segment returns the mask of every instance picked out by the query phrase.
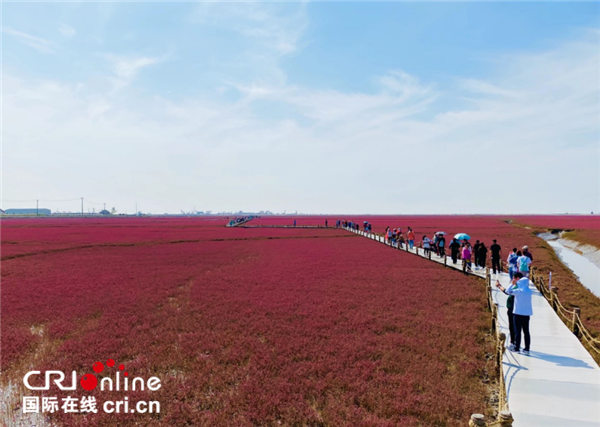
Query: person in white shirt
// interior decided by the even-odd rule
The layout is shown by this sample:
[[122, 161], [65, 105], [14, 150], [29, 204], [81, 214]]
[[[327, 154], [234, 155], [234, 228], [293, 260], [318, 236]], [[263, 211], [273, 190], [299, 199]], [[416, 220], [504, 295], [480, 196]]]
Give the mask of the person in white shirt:
[[523, 333], [524, 339], [524, 346], [523, 353], [529, 354], [531, 341], [529, 326], [530, 317], [533, 315], [532, 304], [532, 292], [530, 288], [530, 282], [528, 278], [523, 276], [520, 270], [513, 275], [512, 284], [517, 286], [512, 286], [508, 289], [503, 288], [498, 280], [496, 286], [503, 292], [509, 295], [514, 295], [513, 319], [515, 334], [514, 345], [510, 349], [516, 352], [520, 352], [521, 336]]
[[424, 250], [425, 256], [428, 256], [431, 248], [431, 241], [428, 237], [424, 236], [423, 237], [422, 242]]

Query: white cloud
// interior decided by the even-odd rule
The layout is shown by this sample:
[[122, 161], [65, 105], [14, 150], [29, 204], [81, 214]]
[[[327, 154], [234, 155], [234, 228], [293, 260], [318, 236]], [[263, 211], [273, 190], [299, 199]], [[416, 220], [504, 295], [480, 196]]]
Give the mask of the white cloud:
[[503, 96], [510, 97], [518, 97], [518, 93], [501, 88], [487, 82], [475, 79], [460, 79], [460, 85], [464, 90], [473, 92], [478, 94], [493, 95]]
[[71, 38], [72, 37], [76, 34], [76, 30], [73, 28], [63, 23], [63, 24], [60, 25], [59, 28], [60, 33], [67, 37]]
[[[7, 199], [37, 198], [62, 199], [82, 194], [94, 200], [107, 200], [121, 211], [132, 211], [136, 197], [145, 210], [160, 212], [191, 208], [221, 210], [243, 209], [298, 210], [305, 212], [436, 213], [549, 212], [582, 212], [600, 209], [598, 198], [599, 72], [598, 33], [591, 32], [584, 37], [536, 55], [514, 55], [500, 58], [493, 77], [478, 80], [460, 79], [456, 93], [397, 70], [374, 79], [379, 91], [368, 93], [319, 90], [286, 84], [230, 83], [244, 94], [243, 101], [215, 102], [204, 99], [170, 100], [131, 92], [105, 93], [99, 88], [52, 82], [20, 80], [4, 76], [5, 195]], [[112, 71], [118, 79], [130, 82], [141, 69], [157, 62], [156, 58], [112, 57]], [[450, 101], [448, 110], [434, 113], [432, 108], [440, 97], [468, 103], [466, 108]], [[27, 172], [28, 180], [18, 179]]]
[[131, 83], [139, 72], [144, 68], [162, 61], [164, 59], [152, 57], [144, 57], [128, 56], [108, 54], [106, 57], [111, 63], [111, 70], [116, 77], [112, 92], [122, 89]]
[[281, 55], [288, 55], [297, 49], [300, 38], [308, 25], [308, 20], [306, 12], [306, 3], [302, 2], [289, 4], [273, 2], [234, 2], [222, 3], [202, 2], [193, 15], [193, 20], [201, 24], [217, 26], [254, 39], [272, 54]]
[[112, 62], [112, 70], [116, 76], [122, 79], [127, 80], [133, 79], [140, 70], [145, 67], [159, 62], [159, 58], [145, 57], [131, 57], [112, 55], [107, 55], [107, 58]]
[[56, 51], [57, 47], [54, 43], [48, 40], [6, 27], [4, 27], [2, 31], [5, 33], [10, 35], [14, 38], [21, 43], [33, 48], [42, 53], [48, 54], [52, 54]]

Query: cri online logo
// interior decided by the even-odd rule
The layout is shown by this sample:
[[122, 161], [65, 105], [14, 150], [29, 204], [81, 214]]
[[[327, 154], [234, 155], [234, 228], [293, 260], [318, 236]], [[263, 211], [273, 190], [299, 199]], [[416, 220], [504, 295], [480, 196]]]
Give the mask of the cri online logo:
[[[121, 371], [125, 371], [125, 366], [120, 364], [116, 373], [114, 383], [112, 378], [108, 377], [102, 378], [100, 382], [100, 390], [104, 391], [106, 387], [109, 391], [120, 390], [126, 391], [139, 389], [143, 391], [146, 387], [152, 391], [157, 391], [161, 386], [159, 377], [150, 377], [145, 383], [142, 377], [136, 377], [132, 379], [130, 388], [128, 371], [123, 373], [123, 381], [121, 381]], [[71, 385], [62, 385], [66, 377], [62, 371], [53, 370], [45, 371], [45, 379], [44, 386], [35, 387], [29, 384], [29, 378], [36, 375], [40, 375], [41, 371], [30, 371], [24, 376], [23, 380], [24, 386], [30, 390], [49, 390], [52, 380], [60, 390], [76, 390], [76, 371], [72, 371], [71, 380]], [[89, 391], [94, 390], [98, 385], [98, 378], [93, 374], [84, 374], [80, 380], [80, 384], [83, 389]], [[101, 374], [104, 370], [104, 364], [96, 361], [93, 365], [93, 371]], [[109, 367], [115, 367], [115, 361], [110, 358], [105, 364]]]

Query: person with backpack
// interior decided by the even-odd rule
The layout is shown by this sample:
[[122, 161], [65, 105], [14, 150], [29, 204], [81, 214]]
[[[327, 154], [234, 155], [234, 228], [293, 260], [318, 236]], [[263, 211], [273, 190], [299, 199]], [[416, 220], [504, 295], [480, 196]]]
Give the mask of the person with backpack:
[[530, 266], [532, 262], [530, 258], [523, 254], [521, 256], [517, 258], [517, 264], [518, 270], [517, 272], [522, 274], [524, 277], [529, 278]]
[[522, 253], [515, 248], [514, 247], [512, 251], [509, 255], [507, 259], [507, 263], [509, 271], [509, 276], [512, 281], [515, 272], [518, 271], [517, 262], [518, 257], [522, 255]]
[[423, 236], [422, 240], [422, 244], [424, 249], [425, 258], [429, 256], [429, 252], [431, 249], [431, 241], [428, 237], [424, 236]]
[[514, 325], [515, 337], [513, 346], [509, 347], [510, 351], [519, 352], [520, 350], [521, 338], [522, 334], [524, 338], [524, 344], [523, 354], [529, 354], [531, 341], [529, 328], [530, 318], [533, 314], [532, 305], [532, 292], [530, 288], [530, 280], [519, 271], [514, 274], [512, 284], [514, 285], [507, 289], [503, 288], [497, 279], [496, 286], [501, 291], [509, 295], [514, 295], [513, 319]]
[[439, 239], [438, 240], [438, 255], [443, 258], [445, 255], [445, 239], [444, 235], [440, 235]]
[[492, 244], [490, 248], [491, 253], [491, 257], [493, 273], [495, 275], [497, 270], [498, 274], [502, 272], [500, 260], [501, 260], [501, 246], [497, 244], [497, 240], [494, 239]]

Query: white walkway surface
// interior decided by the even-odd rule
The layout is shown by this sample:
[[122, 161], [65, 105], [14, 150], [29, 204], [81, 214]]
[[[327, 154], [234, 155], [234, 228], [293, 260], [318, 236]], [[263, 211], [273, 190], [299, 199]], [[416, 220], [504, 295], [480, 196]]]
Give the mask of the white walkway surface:
[[[533, 294], [533, 315], [530, 321], [531, 343], [531, 353], [527, 355], [506, 350], [503, 359], [503, 369], [507, 391], [509, 408], [514, 418], [514, 427], [600, 427], [600, 368], [580, 342], [561, 320], [534, 285], [530, 284]], [[509, 343], [508, 320], [506, 306], [507, 296], [494, 287], [497, 278], [505, 289], [509, 284], [509, 277], [507, 273], [492, 276], [493, 299], [498, 304], [501, 329], [506, 335]], [[448, 266], [463, 270], [460, 261], [455, 267], [448, 257], [446, 261]], [[431, 261], [445, 263], [443, 258], [432, 255]], [[485, 273], [481, 270], [472, 272], [475, 276], [485, 277]], [[424, 256], [423, 251], [419, 249], [419, 255]], [[374, 237], [358, 232], [366, 237]]]

